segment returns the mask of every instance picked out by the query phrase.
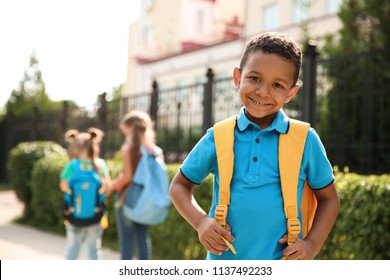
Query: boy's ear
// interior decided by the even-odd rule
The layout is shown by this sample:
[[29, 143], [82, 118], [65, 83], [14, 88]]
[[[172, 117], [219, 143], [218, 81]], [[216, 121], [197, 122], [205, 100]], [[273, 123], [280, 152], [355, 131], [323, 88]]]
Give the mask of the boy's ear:
[[237, 89], [238, 89], [240, 85], [241, 75], [241, 70], [237, 67], [235, 67], [233, 71], [233, 77], [234, 83]]
[[300, 87], [297, 83], [296, 85], [292, 87], [289, 91], [288, 96], [287, 94], [287, 98], [285, 102], [286, 103], [288, 103], [298, 92], [300, 88]]

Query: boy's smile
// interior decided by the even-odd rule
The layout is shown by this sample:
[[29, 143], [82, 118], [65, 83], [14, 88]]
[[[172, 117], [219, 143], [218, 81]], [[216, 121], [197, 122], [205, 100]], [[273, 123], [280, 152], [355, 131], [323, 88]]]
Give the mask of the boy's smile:
[[256, 101], [254, 98], [248, 97], [250, 101], [252, 101], [254, 104], [253, 105], [261, 109], [274, 105], [273, 103], [268, 102], [264, 102]]
[[246, 63], [243, 69], [234, 68], [234, 80], [235, 84], [239, 89], [240, 98], [244, 106], [247, 117], [253, 122], [259, 125], [261, 129], [268, 127], [279, 110], [285, 103], [289, 102], [299, 89], [299, 85], [293, 85], [294, 81], [294, 77], [296, 70], [293, 63], [278, 55], [259, 51], [250, 54]]

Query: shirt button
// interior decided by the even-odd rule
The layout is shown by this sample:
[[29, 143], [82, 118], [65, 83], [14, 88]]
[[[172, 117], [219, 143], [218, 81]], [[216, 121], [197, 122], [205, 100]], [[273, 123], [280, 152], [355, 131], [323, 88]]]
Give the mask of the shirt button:
[[258, 143], [260, 142], [260, 139], [258, 138], [256, 138], [255, 142]]
[[258, 158], [256, 157], [254, 157], [253, 160], [255, 162], [257, 162]]

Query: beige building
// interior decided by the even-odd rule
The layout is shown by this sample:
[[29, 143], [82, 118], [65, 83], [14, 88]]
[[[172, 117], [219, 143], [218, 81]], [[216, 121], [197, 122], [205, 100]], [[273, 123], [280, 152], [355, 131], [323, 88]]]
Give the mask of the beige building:
[[245, 39], [262, 31], [277, 31], [286, 33], [298, 40], [303, 38], [303, 28], [304, 26], [312, 39], [320, 39], [326, 34], [336, 32], [340, 27], [340, 22], [336, 15], [343, 0], [247, 0], [245, 28]]
[[277, 31], [286, 33], [299, 41], [307, 34], [312, 38], [320, 41], [327, 33], [335, 33], [340, 27], [340, 23], [336, 15], [342, 0], [142, 0], [140, 18], [130, 27], [129, 36], [128, 74], [123, 93], [125, 95], [150, 91], [152, 80], [156, 79], [162, 89], [198, 83], [204, 81], [207, 67], [212, 67], [217, 78], [230, 77], [234, 67], [238, 65], [241, 53], [247, 41], [251, 36], [266, 31]]

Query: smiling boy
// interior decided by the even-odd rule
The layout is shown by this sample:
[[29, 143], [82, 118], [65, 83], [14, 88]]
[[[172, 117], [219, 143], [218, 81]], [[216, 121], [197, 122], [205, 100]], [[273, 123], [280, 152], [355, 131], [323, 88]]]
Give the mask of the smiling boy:
[[[313, 129], [309, 130], [300, 169], [298, 187], [298, 205], [302, 196], [304, 181], [307, 180], [317, 199], [318, 205], [312, 228], [304, 240], [299, 239], [293, 244], [287, 246], [286, 234], [287, 230], [283, 207], [278, 160], [278, 145], [279, 135], [287, 133], [289, 128], [289, 119], [282, 110], [283, 105], [291, 100], [297, 93], [299, 89], [297, 82], [301, 65], [302, 56], [300, 47], [287, 35], [269, 32], [252, 38], [246, 47], [241, 59], [240, 67], [233, 70], [234, 82], [238, 90], [243, 107], [240, 111], [234, 133], [234, 170], [230, 188], [231, 198], [227, 220], [228, 225], [224, 228], [214, 218], [215, 209], [218, 204], [219, 188], [219, 177], [213, 129], [211, 128], [190, 153], [171, 183], [170, 194], [173, 202], [178, 211], [194, 228], [198, 233], [200, 241], [208, 251], [207, 259], [280, 259], [285, 256], [289, 259], [313, 259], [320, 250], [334, 223], [339, 209], [339, 201], [334, 182], [332, 168], [326, 156], [325, 150], [318, 136]], [[203, 181], [210, 173], [215, 174], [212, 205], [209, 215], [199, 207], [192, 193], [193, 189]], [[233, 243], [237, 253], [236, 255], [227, 247], [223, 238]]]

